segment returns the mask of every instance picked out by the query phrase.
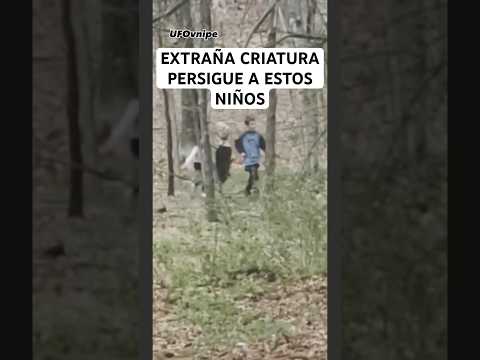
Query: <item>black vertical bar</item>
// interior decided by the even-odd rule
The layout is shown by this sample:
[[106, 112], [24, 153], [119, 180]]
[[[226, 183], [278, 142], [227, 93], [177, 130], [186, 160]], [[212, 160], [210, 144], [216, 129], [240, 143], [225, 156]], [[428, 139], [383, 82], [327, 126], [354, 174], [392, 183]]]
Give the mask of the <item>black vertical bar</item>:
[[340, 110], [340, 66], [339, 62], [340, 58], [339, 50], [340, 40], [338, 2], [333, 0], [328, 0], [328, 32], [328, 59], [324, 59], [328, 62], [328, 76], [327, 80], [328, 96], [328, 116], [327, 120], [328, 132], [328, 206], [328, 320], [328, 360], [341, 360], [342, 348], [342, 296], [341, 231], [341, 157], [340, 134], [341, 115]]
[[140, 0], [139, 6], [140, 14], [139, 49], [139, 70], [140, 130], [140, 196], [139, 208], [140, 242], [140, 282], [142, 313], [142, 324], [140, 334], [140, 360], [151, 360], [153, 354], [152, 333], [152, 129], [152, 88], [153, 78], [152, 71], [153, 67], [152, 54], [152, 0]]

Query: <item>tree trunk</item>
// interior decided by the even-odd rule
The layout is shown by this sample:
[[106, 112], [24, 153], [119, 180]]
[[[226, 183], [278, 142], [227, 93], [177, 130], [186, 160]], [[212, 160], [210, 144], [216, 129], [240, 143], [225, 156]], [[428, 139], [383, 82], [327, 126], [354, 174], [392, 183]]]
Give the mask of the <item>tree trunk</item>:
[[[182, 161], [187, 157], [191, 150], [198, 142], [196, 136], [196, 128], [198, 125], [199, 118], [197, 106], [198, 106], [196, 90], [192, 89], [180, 89], [181, 99], [181, 118], [180, 147], [180, 156]], [[191, 12], [191, 1], [188, 1], [181, 9], [177, 19], [178, 22], [182, 24], [185, 29], [193, 29], [193, 22]], [[193, 39], [189, 38], [185, 38], [183, 47], [188, 48], [193, 47]]]
[[176, 173], [180, 173], [180, 154], [178, 121], [177, 113], [175, 109], [176, 100], [175, 99], [175, 93], [171, 92], [169, 94], [169, 99], [170, 99], [169, 103], [172, 104], [173, 111], [171, 112], [172, 118], [172, 129], [173, 155], [174, 169]]
[[274, 89], [270, 91], [270, 102], [269, 107], [267, 112], [266, 133], [266, 173], [268, 177], [273, 177], [275, 170], [276, 163], [275, 160], [275, 152], [276, 130], [276, 113], [277, 99], [276, 90]]
[[[166, 150], [167, 154], [168, 178], [168, 183], [167, 196], [175, 196], [175, 180], [174, 182], [175, 170], [173, 156], [173, 145], [172, 126], [172, 122], [170, 112], [170, 103], [168, 94], [167, 90], [163, 89], [162, 91], [164, 100], [164, 110], [167, 132], [167, 146]], [[163, 41], [161, 31], [158, 31], [157, 36], [159, 46], [163, 48]], [[159, 9], [161, 9], [161, 5], [162, 4], [158, 3]], [[162, 26], [162, 22], [160, 22], [160, 29]]]
[[[207, 100], [208, 98], [206, 89], [201, 89], [198, 93], [199, 97], [200, 119], [201, 145], [204, 159], [202, 168], [206, 195], [207, 217], [209, 221], [216, 221], [217, 217], [215, 207], [214, 166], [213, 165], [211, 150], [209, 135], [208, 118], [208, 112], [207, 110], [208, 104]], [[207, 29], [211, 29], [211, 0], [201, 0], [200, 5], [200, 16], [201, 28]], [[213, 39], [210, 39], [203, 42], [207, 47], [213, 47]]]
[[[315, 172], [319, 170], [320, 166], [320, 158], [325, 159], [326, 145], [320, 130], [321, 125], [326, 126], [322, 121], [325, 117], [326, 110], [324, 107], [326, 94], [325, 88], [320, 90], [311, 90], [305, 89], [298, 91], [304, 108], [302, 113], [303, 121], [301, 130], [304, 159], [304, 169]], [[316, 0], [309, 0], [302, 2], [291, 0], [284, 1], [281, 7], [283, 16], [281, 21], [286, 29], [283, 30], [299, 34], [304, 34], [310, 36], [326, 36], [326, 23], [324, 17], [320, 16], [320, 25], [316, 24], [319, 5]], [[292, 47], [309, 48], [318, 46], [310, 39], [292, 39], [288, 40]], [[327, 83], [325, 65], [325, 83]]]
[[[77, 56], [77, 74], [79, 93], [79, 129], [81, 133], [81, 143], [83, 158], [84, 162], [90, 166], [94, 166], [97, 162], [96, 110], [95, 105], [97, 96], [97, 81], [100, 47], [100, 20], [101, 12], [98, 1], [87, 0], [89, 1], [71, 2], [72, 12], [77, 15], [72, 19], [75, 41], [75, 48]], [[88, 189], [88, 193], [95, 197], [99, 185], [99, 181], [95, 176], [86, 175], [84, 181], [84, 185]]]
[[83, 217], [83, 173], [81, 167], [83, 164], [83, 160], [81, 148], [80, 130], [79, 123], [79, 99], [76, 42], [72, 20], [72, 15], [71, 0], [66, 0], [63, 7], [64, 15], [64, 29], [66, 36], [67, 58], [66, 76], [67, 86], [67, 113], [69, 124], [68, 128], [69, 132], [70, 170], [70, 178], [69, 201], [68, 213], [69, 217]]
[[196, 108], [197, 104], [195, 100], [196, 98], [195, 89], [180, 89], [181, 103], [181, 123], [179, 147], [180, 147], [179, 151], [180, 155], [182, 161], [187, 157], [193, 147], [197, 143], [196, 139], [195, 130], [196, 124], [198, 121]]
[[[266, 161], [267, 189], [270, 190], [273, 188], [273, 178], [275, 171], [275, 152], [276, 130], [276, 114], [277, 98], [276, 89], [271, 89], [269, 96], [269, 107], [267, 112], [266, 131]], [[277, 9], [275, 7], [271, 15], [271, 23], [267, 41], [270, 47], [275, 47], [276, 37], [276, 27]]]
[[214, 174], [213, 164], [209, 137], [207, 111], [207, 90], [201, 89], [199, 92], [200, 120], [201, 144], [203, 159], [203, 164], [202, 168], [206, 197], [207, 217], [208, 221], [217, 221], [217, 216], [215, 207]]
[[[320, 133], [320, 114], [317, 94], [319, 90], [311, 89], [303, 89], [303, 99], [305, 115], [305, 129], [307, 130], [308, 138], [307, 145], [308, 143], [308, 154], [311, 154], [308, 160], [308, 166], [310, 171], [317, 172], [319, 169], [319, 155], [320, 143], [319, 139]], [[306, 35], [313, 35], [313, 31], [312, 31], [314, 24], [313, 20], [315, 15], [315, 7], [313, 3], [309, 1], [306, 22]], [[300, 40], [302, 47], [312, 47], [312, 42], [308, 40]], [[296, 32], [300, 32], [298, 28]]]
[[163, 88], [164, 102], [165, 116], [167, 127], [167, 148], [168, 170], [168, 185], [167, 196], [175, 196], [174, 185], [174, 168], [173, 157], [172, 134], [172, 129], [170, 113], [169, 106], [169, 100], [167, 91]]
[[[180, 171], [181, 160], [180, 157], [180, 140], [179, 127], [177, 113], [175, 109], [175, 91], [167, 91], [167, 95], [169, 104], [172, 104], [172, 111], [170, 112], [171, 120], [172, 151], [174, 173], [179, 173]], [[170, 3], [166, 0], [156, 0], [154, 3], [154, 9], [155, 13], [160, 14], [164, 12], [168, 7]], [[157, 33], [158, 47], [163, 47], [162, 28], [164, 28], [164, 23], [161, 18], [158, 25], [156, 29]], [[176, 21], [176, 27], [183, 23], [182, 9], [177, 9], [174, 14], [174, 17]], [[182, 90], [179, 90], [181, 95]]]

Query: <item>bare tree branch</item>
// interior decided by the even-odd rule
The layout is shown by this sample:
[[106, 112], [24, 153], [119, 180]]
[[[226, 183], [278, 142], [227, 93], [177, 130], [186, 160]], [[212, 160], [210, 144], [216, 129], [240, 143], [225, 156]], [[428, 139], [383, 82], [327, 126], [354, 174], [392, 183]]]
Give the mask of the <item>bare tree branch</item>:
[[157, 18], [153, 19], [153, 23], [155, 23], [162, 19], [171, 15], [188, 2], [188, 0], [180, 0], [169, 9], [167, 10]]
[[257, 22], [253, 27], [248, 36], [244, 46], [245, 48], [249, 46], [248, 45], [252, 37], [259, 28], [270, 14], [272, 13], [275, 8], [276, 4], [276, 2], [273, 2], [269, 8], [268, 8]]
[[[310, 40], [315, 40], [319, 42], [322, 47], [328, 39], [324, 38], [326, 37], [309, 35], [297, 33], [290, 33], [286, 35], [277, 40], [274, 45], [276, 45], [289, 38], [298, 38]], [[271, 44], [267, 44], [266, 47], [270, 47], [273, 45]]]

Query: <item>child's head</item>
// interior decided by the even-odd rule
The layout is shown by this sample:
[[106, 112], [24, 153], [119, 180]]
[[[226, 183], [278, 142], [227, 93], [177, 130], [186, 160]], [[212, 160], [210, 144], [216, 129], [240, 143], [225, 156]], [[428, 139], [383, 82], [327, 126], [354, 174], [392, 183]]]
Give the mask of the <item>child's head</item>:
[[247, 115], [244, 122], [248, 129], [251, 130], [255, 130], [255, 120], [253, 116]]
[[230, 130], [228, 126], [225, 124], [219, 124], [218, 127], [218, 135], [221, 141], [227, 141], [229, 137]]
[[219, 138], [220, 136], [220, 140], [225, 141], [227, 141], [229, 137], [229, 134], [227, 133], [220, 133]]

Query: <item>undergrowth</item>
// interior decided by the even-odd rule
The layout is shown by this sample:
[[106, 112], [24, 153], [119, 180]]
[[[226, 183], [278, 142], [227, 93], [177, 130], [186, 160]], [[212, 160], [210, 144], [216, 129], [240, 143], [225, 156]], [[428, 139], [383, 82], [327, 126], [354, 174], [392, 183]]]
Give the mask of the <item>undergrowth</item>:
[[271, 319], [241, 305], [243, 299], [263, 295], [274, 284], [325, 273], [327, 268], [326, 258], [327, 242], [326, 173], [300, 174], [276, 173], [273, 191], [266, 192], [263, 181], [259, 183], [260, 196], [246, 198], [242, 193], [246, 174], [234, 173], [228, 182], [223, 195], [217, 195], [217, 209], [220, 221], [216, 223], [208, 223], [198, 208], [186, 209], [182, 216], [187, 222], [179, 225], [176, 233], [159, 233], [154, 242], [154, 280], [167, 279], [169, 290], [169, 302], [173, 304], [179, 317], [201, 327], [203, 336], [199, 341], [204, 343], [229, 344], [233, 342], [264, 338], [276, 334], [289, 332], [289, 324]]

